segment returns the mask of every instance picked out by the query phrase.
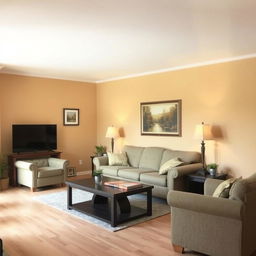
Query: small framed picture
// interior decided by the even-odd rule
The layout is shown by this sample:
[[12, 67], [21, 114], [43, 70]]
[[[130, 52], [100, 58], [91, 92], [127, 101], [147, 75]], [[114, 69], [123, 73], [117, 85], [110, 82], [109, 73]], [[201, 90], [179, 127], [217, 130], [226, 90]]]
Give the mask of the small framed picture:
[[78, 126], [79, 124], [79, 109], [74, 109], [64, 108], [63, 111], [63, 124], [66, 126]]
[[68, 167], [67, 172], [67, 176], [70, 177], [76, 176], [76, 168], [74, 167]]

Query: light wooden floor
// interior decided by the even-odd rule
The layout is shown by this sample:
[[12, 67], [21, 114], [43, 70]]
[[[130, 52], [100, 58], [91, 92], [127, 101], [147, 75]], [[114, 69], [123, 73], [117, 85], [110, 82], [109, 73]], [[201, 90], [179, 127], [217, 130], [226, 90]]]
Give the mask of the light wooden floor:
[[[134, 255], [143, 256], [154, 256], [158, 255], [167, 256], [173, 256], [180, 255], [173, 251], [170, 241], [170, 215], [166, 215], [137, 225], [118, 232], [110, 232], [65, 213], [33, 200], [33, 197], [41, 194], [52, 193], [64, 190], [67, 188], [52, 188], [37, 192], [31, 193], [27, 187], [20, 188], [12, 188], [6, 191], [0, 192], [0, 236], [3, 240], [5, 249], [10, 256], [81, 256], [120, 256]], [[184, 255], [197, 255], [188, 253]]]

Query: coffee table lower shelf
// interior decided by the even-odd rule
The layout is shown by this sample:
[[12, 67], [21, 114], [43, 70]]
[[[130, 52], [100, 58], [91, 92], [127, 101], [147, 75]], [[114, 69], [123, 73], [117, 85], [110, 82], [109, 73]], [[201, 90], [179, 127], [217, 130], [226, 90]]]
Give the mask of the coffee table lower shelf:
[[[97, 205], [97, 207], [95, 207], [92, 200], [88, 201], [74, 204], [71, 206], [69, 206], [69, 209], [73, 209], [86, 214], [93, 217], [111, 224], [111, 213], [109, 208], [107, 204], [105, 205]], [[129, 213], [117, 213], [116, 224], [120, 224], [140, 217], [147, 216], [148, 214], [146, 209], [144, 209], [137, 207], [131, 205], [131, 209]]]

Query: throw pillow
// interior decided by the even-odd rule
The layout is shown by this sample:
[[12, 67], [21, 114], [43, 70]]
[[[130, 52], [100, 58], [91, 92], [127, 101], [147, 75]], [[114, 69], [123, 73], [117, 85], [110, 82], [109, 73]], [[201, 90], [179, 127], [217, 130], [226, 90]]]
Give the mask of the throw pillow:
[[111, 153], [109, 152], [107, 153], [108, 157], [109, 165], [112, 166], [128, 166], [128, 161], [127, 156], [125, 152], [119, 153]]
[[236, 178], [231, 178], [229, 179], [228, 179], [220, 183], [215, 190], [213, 194], [213, 197], [215, 197], [228, 198], [229, 196], [229, 192], [232, 186], [238, 179]]
[[178, 159], [180, 158], [175, 158], [168, 160], [168, 161], [161, 165], [160, 169], [159, 170], [159, 174], [162, 175], [167, 173], [168, 171], [169, 170], [174, 167], [176, 167], [184, 163]]

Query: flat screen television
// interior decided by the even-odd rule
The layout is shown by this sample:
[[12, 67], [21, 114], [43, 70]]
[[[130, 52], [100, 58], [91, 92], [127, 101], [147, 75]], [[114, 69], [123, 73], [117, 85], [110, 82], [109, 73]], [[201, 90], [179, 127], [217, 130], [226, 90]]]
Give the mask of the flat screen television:
[[16, 153], [23, 152], [46, 151], [53, 150], [57, 149], [57, 125], [53, 124], [12, 124], [12, 132], [13, 152]]

